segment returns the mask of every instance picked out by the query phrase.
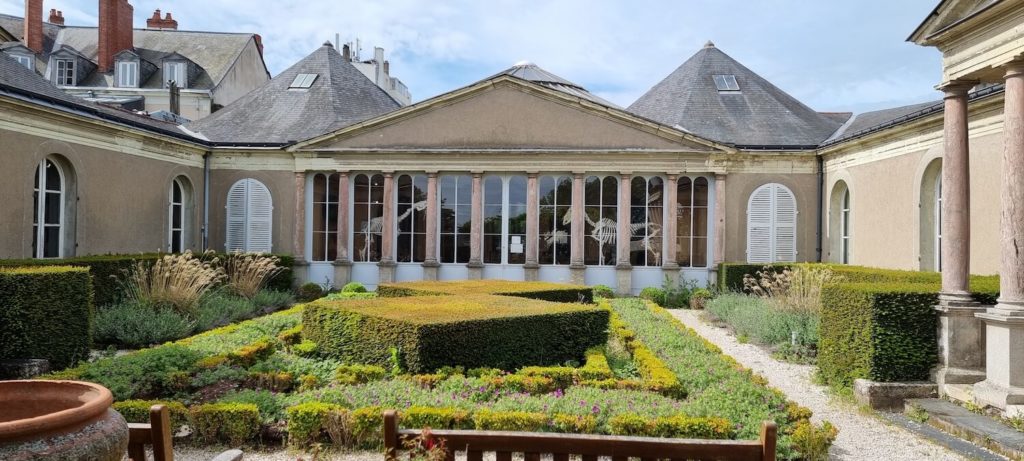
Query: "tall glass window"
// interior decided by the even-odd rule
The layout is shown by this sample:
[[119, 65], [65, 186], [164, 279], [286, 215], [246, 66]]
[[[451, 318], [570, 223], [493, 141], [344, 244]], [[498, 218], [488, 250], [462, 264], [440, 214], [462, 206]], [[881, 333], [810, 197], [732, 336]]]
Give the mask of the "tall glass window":
[[470, 245], [472, 202], [472, 181], [469, 175], [444, 175], [439, 178], [440, 204], [439, 208], [440, 216], [439, 225], [440, 241], [440, 263], [468, 263], [470, 256]]
[[33, 193], [34, 209], [32, 251], [35, 258], [58, 258], [62, 257], [64, 219], [65, 187], [65, 179], [63, 171], [56, 163], [49, 159], [45, 159], [36, 167]]
[[841, 262], [844, 264], [850, 264], [850, 258], [850, 192], [847, 187], [844, 191], [841, 202], [841, 243], [842, 247], [841, 252]]
[[616, 261], [616, 247], [618, 192], [618, 179], [612, 176], [601, 177], [597, 176], [591, 176], [586, 179], [585, 186], [585, 229], [584, 260], [586, 265], [614, 265]]
[[313, 203], [312, 246], [312, 261], [334, 261], [337, 256], [337, 231], [339, 188], [339, 176], [336, 172], [332, 174], [316, 173], [313, 178]]
[[507, 264], [525, 264], [527, 201], [527, 179], [523, 176], [510, 176], [508, 180], [508, 203], [507, 256], [506, 260]]
[[502, 178], [497, 176], [489, 176], [484, 178], [483, 187], [483, 262], [490, 264], [500, 264], [502, 260], [503, 218], [503, 209], [504, 195]]
[[384, 180], [383, 175], [379, 174], [370, 175], [364, 174], [357, 174], [354, 179], [354, 198], [353, 202], [354, 210], [354, 262], [380, 262], [382, 243]]
[[677, 180], [677, 264], [681, 267], [707, 267], [708, 241], [707, 235], [708, 223], [708, 195], [709, 183], [706, 177], [691, 178], [684, 176]]
[[943, 217], [942, 212], [943, 203], [942, 190], [942, 180], [941, 171], [940, 169], [935, 182], [935, 202], [934, 206], [935, 212], [935, 239], [934, 248], [935, 254], [934, 258], [936, 271], [942, 271], [942, 221]]
[[663, 230], [663, 180], [659, 177], [646, 178], [639, 175], [631, 180], [631, 212], [630, 261], [633, 266], [661, 266]]
[[404, 174], [398, 177], [397, 210], [396, 224], [397, 228], [397, 262], [421, 262], [425, 261], [426, 241], [427, 177], [421, 174], [413, 175]]
[[539, 179], [539, 238], [538, 247], [540, 264], [557, 265], [570, 264], [571, 242], [571, 212], [573, 179], [568, 176], [544, 176]]
[[168, 236], [169, 240], [168, 249], [169, 253], [179, 253], [185, 250], [186, 244], [186, 230], [185, 232], [187, 218], [186, 213], [186, 188], [183, 178], [174, 178], [171, 183], [169, 207], [169, 223]]

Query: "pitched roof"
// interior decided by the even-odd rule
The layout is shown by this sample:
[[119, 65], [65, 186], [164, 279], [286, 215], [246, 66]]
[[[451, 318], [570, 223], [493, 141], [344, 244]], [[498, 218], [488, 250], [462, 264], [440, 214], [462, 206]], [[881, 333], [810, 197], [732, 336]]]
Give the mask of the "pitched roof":
[[[830, 136], [842, 123], [834, 119], [816, 112], [747, 68], [709, 43], [626, 109], [669, 126], [676, 126], [703, 137], [740, 146], [806, 147], [816, 145]], [[737, 91], [718, 91], [714, 76], [725, 76], [734, 75], [739, 87]]]
[[[260, 87], [211, 115], [191, 124], [190, 128], [219, 143], [246, 144], [285, 144], [318, 136], [399, 108], [399, 104], [338, 53], [330, 43], [326, 43], [318, 49]], [[289, 88], [300, 74], [313, 74], [317, 76], [308, 88]]]
[[488, 80], [501, 75], [508, 75], [528, 81], [575, 96], [584, 98], [593, 102], [610, 107], [621, 108], [610, 102], [591, 93], [583, 87], [554, 74], [530, 62], [524, 61], [517, 63], [508, 69], [483, 80]]

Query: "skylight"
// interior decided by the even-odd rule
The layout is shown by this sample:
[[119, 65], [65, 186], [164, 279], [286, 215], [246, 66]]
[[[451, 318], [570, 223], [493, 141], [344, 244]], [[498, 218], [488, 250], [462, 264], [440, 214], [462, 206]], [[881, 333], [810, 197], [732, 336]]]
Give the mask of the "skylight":
[[289, 87], [289, 89], [301, 89], [310, 88], [318, 76], [318, 74], [298, 74], [293, 81]]
[[718, 91], [739, 91], [739, 86], [736, 79], [735, 75], [713, 75], [714, 82]]

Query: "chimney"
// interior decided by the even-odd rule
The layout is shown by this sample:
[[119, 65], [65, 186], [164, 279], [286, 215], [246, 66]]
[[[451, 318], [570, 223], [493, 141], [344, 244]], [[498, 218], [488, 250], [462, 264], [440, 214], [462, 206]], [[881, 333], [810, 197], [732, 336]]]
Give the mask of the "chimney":
[[122, 51], [133, 49], [133, 7], [125, 0], [99, 0], [98, 49], [97, 57], [98, 61], [98, 71], [107, 72], [113, 69], [114, 55]]
[[385, 60], [383, 64], [383, 71], [385, 75], [389, 75], [389, 70], [390, 66], [389, 61]]
[[169, 12], [161, 19], [161, 9], [156, 9], [152, 16], [147, 19], [147, 28], [151, 29], [166, 30], [177, 30], [178, 25], [177, 21], [173, 19], [172, 14]]
[[342, 54], [343, 58], [346, 62], [350, 62], [351, 60], [350, 48], [349, 44], [346, 44], [342, 46]]
[[64, 18], [61, 10], [51, 9], [48, 21], [49, 23], [62, 26], [65, 25]]
[[264, 55], [264, 46], [263, 44], [261, 35], [255, 33], [253, 37], [259, 53], [262, 58]]
[[42, 30], [43, 12], [43, 0], [26, 0], [25, 3], [24, 34], [24, 38], [25, 46], [37, 53], [43, 52], [43, 34]]

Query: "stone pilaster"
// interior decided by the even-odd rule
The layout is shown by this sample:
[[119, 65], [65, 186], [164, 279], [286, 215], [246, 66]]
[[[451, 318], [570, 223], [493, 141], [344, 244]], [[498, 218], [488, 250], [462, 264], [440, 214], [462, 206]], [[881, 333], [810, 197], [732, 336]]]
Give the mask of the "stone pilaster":
[[714, 207], [714, 232], [713, 236], [714, 240], [713, 253], [713, 271], [717, 272], [718, 264], [725, 262], [726, 236], [726, 174], [716, 174], [715, 179], [714, 192], [715, 196]]
[[395, 209], [394, 172], [383, 172], [384, 182], [382, 228], [381, 238], [382, 238], [381, 260], [378, 262], [380, 283], [392, 283], [395, 279], [395, 274], [396, 264], [394, 256], [395, 236]]
[[306, 172], [295, 172], [294, 179], [295, 194], [294, 209], [293, 244], [292, 252], [294, 259], [293, 273], [296, 285], [300, 285], [308, 281], [308, 270], [309, 262], [305, 258], [305, 240], [306, 208], [305, 198]]
[[438, 180], [436, 172], [427, 172], [427, 185], [426, 228], [425, 256], [423, 264], [425, 280], [438, 280], [438, 269], [440, 265], [437, 258], [438, 238], [438, 191]]
[[579, 285], [585, 285], [585, 271], [586, 267], [584, 261], [585, 226], [584, 189], [585, 182], [584, 172], [574, 172], [571, 203], [571, 212], [572, 220], [570, 230], [570, 265], [571, 283]]
[[482, 172], [472, 172], [472, 189], [470, 251], [470, 259], [467, 265], [470, 279], [481, 279], [483, 274], [482, 249], [483, 202], [482, 179]]
[[336, 244], [337, 250], [336, 259], [333, 263], [334, 269], [334, 283], [335, 287], [340, 288], [351, 281], [351, 269], [352, 263], [348, 248], [349, 234], [349, 212], [351, 205], [349, 179], [349, 171], [338, 171], [339, 181], [338, 185], [339, 189], [337, 216], [337, 240]]
[[524, 274], [527, 281], [536, 281], [539, 277], [539, 261], [538, 257], [539, 247], [539, 197], [538, 172], [527, 172], [527, 206], [525, 254]]
[[621, 173], [619, 180], [619, 192], [617, 214], [617, 224], [616, 235], [617, 253], [616, 276], [617, 281], [616, 292], [622, 295], [631, 295], [631, 285], [632, 267], [630, 261], [630, 245], [631, 233], [630, 229], [631, 203], [631, 173]]

